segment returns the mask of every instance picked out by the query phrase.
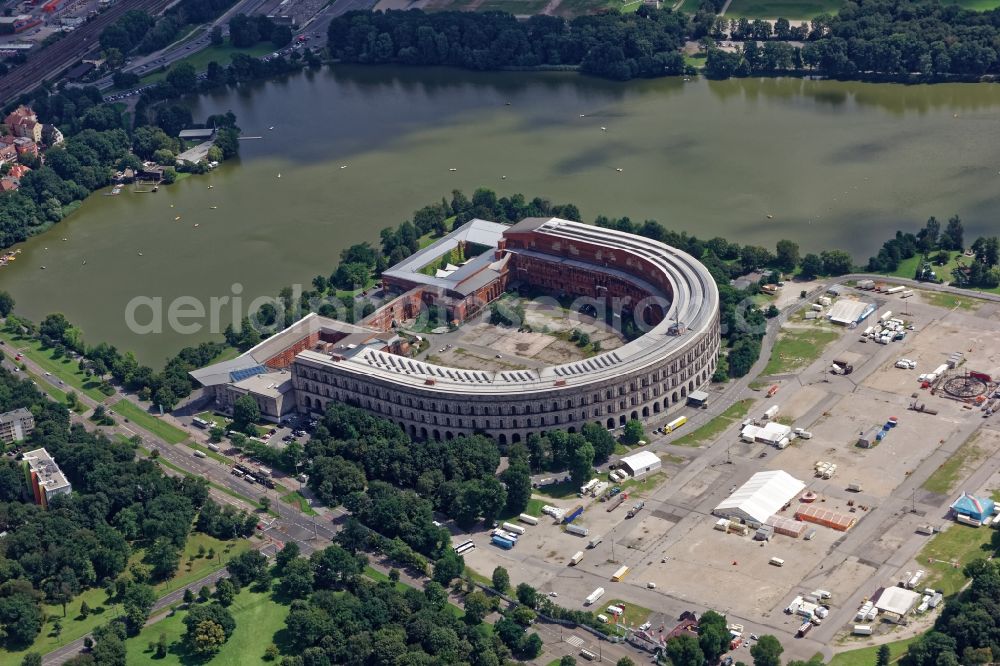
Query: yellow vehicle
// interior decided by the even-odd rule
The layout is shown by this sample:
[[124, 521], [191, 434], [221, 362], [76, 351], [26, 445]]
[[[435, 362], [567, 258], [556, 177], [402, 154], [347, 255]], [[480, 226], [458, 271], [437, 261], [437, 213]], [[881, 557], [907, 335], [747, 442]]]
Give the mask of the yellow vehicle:
[[668, 423], [664, 428], [664, 433], [669, 433], [684, 425], [688, 420], [686, 416], [681, 416]]
[[626, 566], [621, 566], [614, 574], [611, 579], [614, 582], [619, 582], [629, 573], [630, 569]]

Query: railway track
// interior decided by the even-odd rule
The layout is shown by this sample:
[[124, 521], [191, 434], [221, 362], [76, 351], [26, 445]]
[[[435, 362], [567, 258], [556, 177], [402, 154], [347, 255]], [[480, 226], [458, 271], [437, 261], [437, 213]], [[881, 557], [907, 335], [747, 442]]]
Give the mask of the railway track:
[[55, 43], [41, 50], [35, 55], [0, 79], [0, 102], [4, 103], [32, 90], [45, 80], [61, 72], [92, 51], [99, 46], [99, 36], [103, 29], [131, 10], [141, 10], [153, 14], [159, 13], [170, 4], [171, 0], [120, 0], [116, 4], [76, 30], [70, 33]]

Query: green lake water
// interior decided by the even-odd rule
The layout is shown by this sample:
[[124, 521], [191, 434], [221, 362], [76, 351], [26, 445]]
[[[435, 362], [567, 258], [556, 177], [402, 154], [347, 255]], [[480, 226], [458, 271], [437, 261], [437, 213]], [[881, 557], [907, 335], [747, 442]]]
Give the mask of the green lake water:
[[107, 340], [157, 366], [180, 347], [216, 337], [207, 327], [196, 333], [135, 334], [125, 324], [126, 304], [137, 295], [170, 301], [186, 295], [207, 305], [210, 297], [231, 295], [237, 282], [245, 299], [332, 272], [342, 248], [364, 240], [377, 242], [379, 229], [404, 221], [414, 209], [461, 189], [470, 195], [478, 186], [577, 204], [588, 221], [600, 214], [654, 220], [705, 238], [716, 236], [772, 247], [779, 238], [794, 239], [806, 251], [841, 247], [863, 262], [899, 227], [918, 228], [929, 215], [963, 217], [968, 242], [978, 234], [997, 233], [1000, 202], [1000, 86], [989, 84], [910, 86], [777, 79], [607, 82], [571, 74], [473, 73], [456, 70], [337, 67], [199, 97], [191, 102], [196, 119], [232, 109], [245, 133], [241, 158], [208, 175], [191, 177], [153, 194], [94, 195], [71, 217], [24, 244], [17, 262], [0, 270], [0, 287], [14, 294], [19, 312], [35, 319], [59, 310], [82, 328], [88, 341]]

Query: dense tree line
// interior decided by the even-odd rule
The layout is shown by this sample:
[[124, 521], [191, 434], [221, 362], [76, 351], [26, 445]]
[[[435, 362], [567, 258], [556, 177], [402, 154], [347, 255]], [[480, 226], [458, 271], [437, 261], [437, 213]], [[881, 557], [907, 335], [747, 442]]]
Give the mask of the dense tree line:
[[[199, 510], [211, 516], [226, 513], [208, 499], [208, 481], [192, 477], [167, 477], [154, 461], [135, 458], [135, 444], [111, 441], [70, 422], [66, 407], [46, 400], [30, 382], [0, 370], [0, 412], [23, 407], [32, 410], [37, 426], [23, 448], [46, 447], [73, 486], [73, 493], [52, 498], [46, 511], [30, 502], [20, 463], [6, 457], [0, 461], [0, 530], [6, 533], [0, 544], [0, 634], [6, 647], [17, 650], [33, 643], [46, 620], [40, 603], [62, 605], [65, 616], [67, 603], [87, 588], [105, 586], [110, 599], [122, 604], [124, 629], [135, 633], [142, 625], [156, 597], [148, 583], [168, 578], [175, 573], [183, 547]], [[144, 561], [129, 566], [129, 557], [138, 546], [145, 549]], [[247, 516], [240, 514], [241, 533], [246, 534]]]
[[[928, 79], [952, 76], [975, 78], [1000, 71], [997, 43], [1000, 36], [1000, 9], [979, 12], [931, 0], [908, 2], [897, 0], [860, 0], [846, 3], [836, 15], [821, 15], [813, 19], [808, 29], [791, 28], [786, 20], [779, 20], [773, 30], [767, 22], [742, 20], [729, 26], [731, 39], [746, 40], [738, 53], [710, 48], [706, 65], [706, 74], [718, 78], [805, 69], [838, 78], [906, 78], [913, 75]], [[695, 38], [707, 33], [718, 38], [724, 36], [724, 22], [702, 16], [700, 32], [694, 31]], [[766, 40], [808, 40], [801, 48]]]
[[541, 15], [520, 22], [507, 13], [425, 12], [418, 10], [378, 12], [350, 12], [331, 21], [328, 32], [330, 52], [344, 62], [372, 63], [400, 63], [414, 65], [446, 65], [479, 70], [493, 70], [512, 67], [577, 66], [585, 73], [619, 80], [680, 74], [686, 69], [680, 51], [688, 25], [687, 15], [666, 9], [658, 10], [643, 6], [633, 14], [608, 13], [594, 16], [583, 16], [568, 22], [561, 18]]
[[138, 10], [131, 10], [103, 30], [99, 38], [102, 49], [114, 65], [120, 63], [123, 57], [134, 51], [141, 54], [148, 54], [167, 46], [180, 37], [184, 28], [213, 20], [234, 4], [236, 0], [182, 0], [169, 8], [162, 16], [155, 18], [146, 12]]

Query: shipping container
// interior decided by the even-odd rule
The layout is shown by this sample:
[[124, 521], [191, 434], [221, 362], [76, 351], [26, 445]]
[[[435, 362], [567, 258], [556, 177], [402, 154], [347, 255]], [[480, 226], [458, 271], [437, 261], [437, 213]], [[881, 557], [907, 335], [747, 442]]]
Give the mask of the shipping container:
[[778, 414], [779, 410], [779, 405], [773, 405], [767, 409], [764, 413], [764, 419], [772, 419]]
[[622, 566], [612, 575], [611, 580], [614, 582], [619, 582], [629, 573], [630, 569], [628, 566]]
[[509, 540], [499, 536], [493, 536], [490, 542], [495, 545], [504, 549], [510, 550], [514, 547], [514, 543]]
[[211, 451], [215, 452], [219, 452], [220, 451], [220, 447], [216, 444], [212, 443], [208, 443], [210, 444], [207, 444], [207, 448]]
[[587, 596], [585, 600], [584, 605], [592, 605], [604, 595], [605, 591], [604, 587], [597, 587], [591, 594]]
[[523, 527], [507, 522], [502, 523], [502, 528], [507, 531], [519, 535], [523, 535], [527, 531]]
[[852, 633], [855, 635], [872, 635], [873, 631], [872, 627], [869, 625], [854, 625]]
[[523, 513], [519, 515], [518, 520], [527, 524], [532, 525], [537, 525], [539, 520], [535, 517]]
[[892, 311], [887, 311], [880, 317], [880, 321], [884, 322], [890, 318], [892, 314]]
[[569, 566], [574, 566], [578, 564], [582, 560], [584, 556], [584, 551], [577, 551], [571, 558], [569, 562]]
[[568, 533], [580, 536], [587, 536], [589, 533], [589, 529], [575, 524], [568, 524], [564, 527]]
[[912, 290], [907, 290], [900, 294], [900, 298], [904, 298], [903, 299], [911, 297], [915, 294]]
[[593, 549], [603, 541], [603, 537], [599, 535], [591, 538], [588, 544], [588, 548]]
[[802, 637], [806, 635], [811, 629], [813, 625], [811, 621], [806, 621], [800, 626], [797, 632], [797, 637]]

